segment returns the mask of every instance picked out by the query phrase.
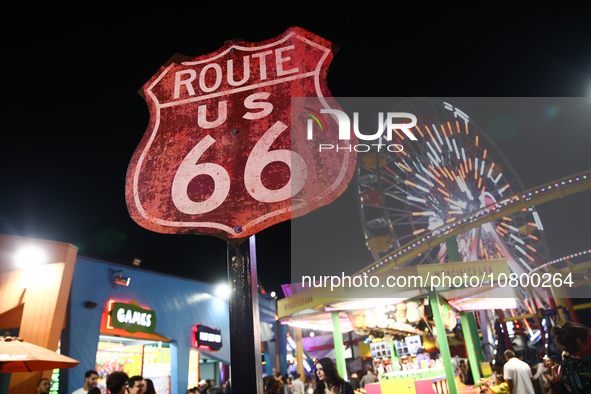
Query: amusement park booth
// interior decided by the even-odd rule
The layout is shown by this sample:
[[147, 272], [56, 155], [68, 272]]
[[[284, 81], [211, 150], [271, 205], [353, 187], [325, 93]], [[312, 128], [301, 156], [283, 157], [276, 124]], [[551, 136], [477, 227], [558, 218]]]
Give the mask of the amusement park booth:
[[483, 340], [480, 339], [475, 311], [498, 309], [511, 309], [517, 307], [512, 289], [495, 287], [489, 282], [484, 281], [475, 288], [463, 284], [431, 287], [430, 278], [444, 275], [463, 277], [504, 274], [508, 275], [510, 270], [504, 259], [443, 264], [413, 266], [376, 274], [383, 284], [390, 277], [390, 282], [396, 281], [396, 286], [384, 287], [334, 288], [305, 288], [278, 302], [278, 315], [282, 324], [293, 326], [297, 329], [313, 327], [333, 332], [337, 368], [341, 377], [347, 377], [346, 364], [343, 353], [343, 333], [353, 331], [357, 334], [365, 335], [371, 355], [371, 365], [378, 375], [379, 383], [364, 386], [368, 393], [455, 394], [463, 386], [456, 377], [448, 336], [453, 337], [450, 333], [461, 320], [461, 335], [465, 344], [463, 359], [467, 356], [474, 381], [479, 382], [482, 370], [484, 376], [490, 375], [490, 365], [485, 359], [482, 342], [487, 343], [491, 326], [481, 320]]

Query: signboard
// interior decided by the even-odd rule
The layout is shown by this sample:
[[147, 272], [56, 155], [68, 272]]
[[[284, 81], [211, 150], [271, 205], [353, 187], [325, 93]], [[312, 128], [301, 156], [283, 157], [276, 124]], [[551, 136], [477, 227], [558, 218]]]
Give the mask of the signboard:
[[[317, 108], [310, 108], [305, 112], [317, 112], [321, 109], [339, 109], [328, 89], [326, 81], [327, 69], [333, 57], [333, 45], [324, 39], [297, 27], [292, 27], [278, 37], [262, 42], [229, 42], [214, 53], [194, 58], [175, 56], [144, 85], [143, 90], [150, 112], [150, 121], [146, 132], [135, 152], [128, 169], [126, 184], [126, 201], [131, 217], [144, 228], [160, 233], [207, 233], [227, 239], [247, 237], [274, 224], [303, 215], [335, 200], [347, 187], [356, 166], [356, 151], [348, 149], [318, 152], [306, 138], [305, 121], [301, 127], [292, 128], [291, 97], [316, 97], [318, 102]], [[323, 143], [355, 144], [356, 138], [343, 142], [338, 139], [336, 118], [325, 115]]]
[[194, 332], [194, 336], [193, 347], [198, 348], [204, 348], [215, 351], [221, 349], [222, 345], [222, 341], [221, 334], [220, 330], [212, 328], [207, 326], [201, 325], [196, 325], [193, 330]]
[[492, 370], [491, 366], [489, 362], [482, 362], [481, 360], [480, 364], [483, 377], [488, 377], [492, 376]]
[[131, 332], [141, 332], [151, 334], [153, 333], [156, 325], [156, 320], [155, 311], [144, 309], [136, 305], [116, 302], [112, 306], [110, 313], [112, 327], [122, 329]]

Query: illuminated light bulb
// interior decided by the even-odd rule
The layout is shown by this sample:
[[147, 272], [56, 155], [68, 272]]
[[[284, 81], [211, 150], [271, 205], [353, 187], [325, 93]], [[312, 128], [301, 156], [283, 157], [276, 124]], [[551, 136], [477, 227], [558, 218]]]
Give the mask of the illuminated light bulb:
[[44, 250], [36, 246], [28, 245], [18, 250], [14, 257], [14, 264], [20, 269], [26, 269], [40, 266], [47, 263], [47, 255]]

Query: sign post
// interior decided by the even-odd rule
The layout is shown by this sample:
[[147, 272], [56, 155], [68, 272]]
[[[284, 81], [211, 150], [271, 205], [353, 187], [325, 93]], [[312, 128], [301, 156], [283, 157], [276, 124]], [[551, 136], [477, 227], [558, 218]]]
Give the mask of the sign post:
[[[262, 393], [257, 281], [254, 234], [275, 224], [301, 216], [330, 203], [343, 193], [351, 179], [356, 165], [356, 151], [350, 148], [358, 141], [354, 136], [344, 141], [339, 139], [339, 127], [335, 118], [326, 115], [318, 125], [320, 129], [309, 141], [306, 120], [323, 110], [341, 110], [330, 94], [326, 81], [328, 68], [337, 47], [328, 41], [298, 27], [292, 27], [277, 37], [259, 43], [231, 41], [213, 53], [193, 58], [176, 54], [144, 85], [142, 93], [150, 109], [150, 121], [129, 165], [126, 183], [126, 201], [131, 217], [141, 226], [152, 231], [171, 234], [205, 234], [220, 237], [228, 242], [228, 274], [232, 291], [230, 306], [232, 381], [236, 393]], [[292, 108], [292, 98], [311, 98], [304, 108]], [[321, 151], [320, 142], [342, 148], [331, 151]]]
[[263, 394], [260, 331], [257, 272], [255, 234], [239, 246], [228, 244], [228, 277], [230, 284], [231, 292], [229, 309], [230, 317], [231, 375], [232, 389], [239, 393], [255, 392], [259, 394]]

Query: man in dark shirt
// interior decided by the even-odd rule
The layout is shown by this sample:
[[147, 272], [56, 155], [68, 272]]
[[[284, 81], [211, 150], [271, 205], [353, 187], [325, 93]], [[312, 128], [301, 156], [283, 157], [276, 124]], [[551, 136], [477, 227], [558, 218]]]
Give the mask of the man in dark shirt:
[[366, 383], [367, 384], [379, 382], [378, 378], [371, 369], [368, 369], [366, 375], [361, 378], [360, 385], [361, 388], [365, 388]]

